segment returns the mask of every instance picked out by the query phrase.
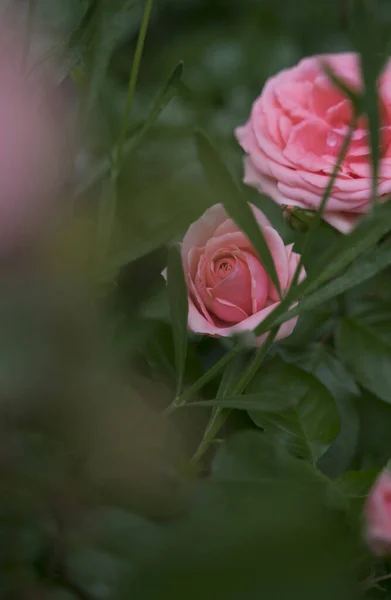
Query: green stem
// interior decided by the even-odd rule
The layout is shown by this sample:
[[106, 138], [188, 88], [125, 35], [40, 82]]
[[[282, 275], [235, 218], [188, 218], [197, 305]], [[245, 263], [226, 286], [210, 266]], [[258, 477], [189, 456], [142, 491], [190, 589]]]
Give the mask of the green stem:
[[117, 208], [117, 182], [122, 166], [127, 129], [137, 81], [142, 54], [152, 8], [153, 0], [146, 0], [145, 6], [136, 46], [135, 53], [131, 69], [124, 113], [118, 139], [116, 150], [114, 154], [111, 166], [111, 175], [109, 192], [107, 198], [102, 196], [100, 212], [98, 220], [98, 237], [100, 249], [99, 253], [103, 261], [105, 260], [109, 251], [115, 223]]
[[190, 386], [166, 408], [164, 409], [163, 414], [168, 415], [172, 414], [177, 409], [185, 405], [187, 400], [207, 383], [215, 377], [231, 360], [243, 347], [239, 341], [222, 359], [220, 359], [217, 363], [195, 382]]
[[391, 574], [389, 573], [372, 579], [371, 577], [370, 577], [362, 582], [361, 585], [363, 591], [366, 591], [374, 587], [379, 583], [383, 581], [390, 580], [391, 578]]
[[[217, 408], [213, 412], [205, 430], [203, 437], [198, 448], [192, 458], [192, 463], [197, 464], [201, 459], [225, 422], [231, 412], [231, 409], [225, 409]], [[267, 354], [275, 338], [277, 331], [276, 327], [269, 333], [264, 343], [258, 349], [253, 360], [238, 382], [235, 386], [233, 391], [233, 395], [240, 395], [247, 386], [258, 370]]]
[[141, 24], [131, 71], [125, 106], [124, 116], [121, 127], [118, 140], [116, 159], [116, 170], [118, 174], [121, 168], [123, 159], [124, 147], [130, 114], [134, 96], [139, 70], [142, 55], [147, 31], [153, 3], [153, 0], [146, 0]]

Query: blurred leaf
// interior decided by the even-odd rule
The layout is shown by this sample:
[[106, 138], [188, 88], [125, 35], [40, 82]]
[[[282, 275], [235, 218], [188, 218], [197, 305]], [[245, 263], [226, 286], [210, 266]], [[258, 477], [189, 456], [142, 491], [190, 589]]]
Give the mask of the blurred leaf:
[[93, 15], [89, 14], [89, 19], [87, 25], [91, 30], [90, 39], [85, 56], [86, 87], [83, 107], [84, 115], [88, 117], [92, 110], [98, 97], [101, 86], [102, 87], [111, 56], [116, 44], [122, 35], [126, 21], [125, 16], [127, 12], [136, 2], [136, 0], [96, 0], [96, 6], [93, 10]]
[[161, 113], [169, 103], [178, 93], [184, 66], [183, 62], [179, 62], [170, 74], [167, 80], [158, 94], [153, 103], [149, 113], [145, 120], [142, 124], [140, 128], [125, 146], [125, 154], [127, 154], [134, 150], [156, 121]]
[[127, 512], [116, 507], [97, 507], [86, 514], [82, 522], [78, 524], [78, 528], [75, 534], [92, 547], [97, 547], [112, 555], [120, 555], [128, 560], [136, 560], [142, 553], [144, 554], [149, 551], [156, 541], [159, 530], [158, 525], [133, 513]]
[[88, 596], [90, 595], [94, 598], [104, 598], [111, 597], [118, 587], [126, 571], [129, 567], [125, 561], [121, 561], [118, 557], [109, 554], [98, 549], [85, 547], [70, 552], [67, 562], [67, 570], [70, 580]]
[[[112, 277], [123, 266], [167, 243], [186, 230], [210, 205], [209, 199], [205, 194], [205, 190], [199, 187], [199, 180], [192, 177], [190, 181], [185, 181], [183, 175], [177, 173], [170, 181], [163, 181], [152, 187], [147, 187], [140, 193], [134, 196], [132, 202], [128, 202], [127, 213], [121, 223], [124, 229], [122, 233], [118, 232], [118, 244], [117, 254], [108, 269], [107, 277]], [[125, 190], [123, 197], [129, 198], [129, 190]]]
[[[287, 392], [293, 406], [287, 410], [274, 414], [251, 411], [250, 416], [256, 424], [265, 430], [268, 435], [280, 441], [289, 448], [292, 453], [302, 458], [309, 459], [314, 466], [317, 461], [324, 453], [330, 444], [337, 436], [339, 429], [339, 418], [336, 406], [333, 398], [325, 386], [312, 375], [292, 365], [288, 365], [281, 370], [279, 375], [275, 380], [275, 386], [277, 390], [292, 390]], [[257, 379], [262, 382], [262, 372], [267, 375], [267, 366], [259, 372]]]
[[359, 471], [348, 471], [336, 480], [336, 483], [341, 493], [350, 500], [364, 500], [368, 494], [375, 480], [379, 473], [378, 469], [373, 468]]
[[354, 597], [350, 569], [344, 566], [353, 558], [346, 524], [335, 498], [308, 464], [292, 458], [280, 448], [274, 447], [261, 434], [244, 433], [223, 447], [216, 458], [212, 480], [203, 483], [189, 512], [167, 526], [153, 552], [141, 562], [117, 598], [132, 596], [132, 600], [182, 598], [189, 600], [224, 600], [231, 599], [252, 600], [260, 596], [281, 600], [310, 600], [315, 597], [319, 600], [346, 600]]
[[42, 596], [42, 600], [78, 600], [78, 596], [64, 588], [58, 587], [54, 587], [46, 588], [44, 593]]
[[[124, 156], [128, 156], [130, 152], [134, 151], [156, 121], [161, 113], [178, 93], [178, 87], [183, 71], [183, 63], [179, 62], [173, 70], [156, 97], [146, 118], [142, 123], [133, 128], [128, 131], [128, 138], [124, 145]], [[110, 169], [110, 161], [106, 159], [101, 162], [89, 172], [87, 177], [80, 183], [75, 192], [75, 198], [79, 197], [106, 175], [107, 175]]]
[[187, 344], [188, 299], [188, 293], [183, 268], [180, 247], [176, 246], [170, 246], [168, 253], [168, 258], [167, 277], [169, 298], [174, 341], [177, 384], [177, 397], [181, 393], [183, 381], [183, 376], [186, 362]]
[[215, 456], [212, 468], [212, 478], [219, 481], [258, 482], [264, 485], [280, 485], [284, 483], [293, 483], [298, 485], [323, 486], [329, 485], [329, 481], [317, 470], [307, 462], [292, 456], [281, 444], [272, 440], [266, 435], [256, 431], [240, 432], [226, 440]]
[[345, 362], [359, 383], [378, 396], [385, 401], [391, 403], [391, 348], [372, 331], [371, 331], [358, 322], [350, 318], [343, 318], [339, 324], [336, 333], [336, 347], [338, 356]]
[[228, 213], [239, 227], [246, 235], [251, 242], [267, 272], [280, 294], [281, 293], [279, 280], [277, 274], [273, 258], [271, 254], [260, 227], [256, 220], [249, 205], [245, 200], [226, 167], [220, 158], [216, 150], [203, 132], [199, 131], [196, 135], [196, 141], [198, 154], [199, 158], [211, 187], [215, 191], [217, 202], [221, 201]]
[[364, 391], [358, 400], [357, 405], [360, 422], [359, 436], [355, 468], [360, 468], [365, 469], [375, 467], [380, 468], [384, 467], [391, 455], [391, 438], [390, 434], [391, 426], [391, 406], [368, 392]]

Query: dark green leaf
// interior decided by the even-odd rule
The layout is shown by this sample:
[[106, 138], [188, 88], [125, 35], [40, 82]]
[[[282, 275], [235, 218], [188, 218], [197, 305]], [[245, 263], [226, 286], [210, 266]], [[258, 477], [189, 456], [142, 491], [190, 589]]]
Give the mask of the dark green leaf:
[[[369, 298], [363, 308], [364, 309], [352, 314], [353, 318], [366, 328], [372, 332], [389, 346], [391, 347], [391, 321], [390, 317], [391, 313], [391, 305], [390, 301], [386, 300], [379, 302], [375, 301], [373, 298]], [[387, 275], [389, 277], [388, 272]]]
[[340, 476], [350, 465], [356, 450], [359, 432], [359, 420], [355, 402], [360, 393], [358, 386], [352, 376], [345, 367], [334, 355], [331, 349], [322, 343], [308, 345], [307, 347], [292, 348], [281, 346], [280, 351], [285, 360], [296, 365], [317, 377], [322, 384], [329, 390], [335, 401], [340, 417], [340, 430], [338, 435], [318, 462], [317, 467], [330, 477]]
[[249, 205], [245, 200], [226, 167], [220, 158], [216, 150], [207, 137], [201, 130], [196, 133], [196, 140], [199, 159], [203, 167], [208, 180], [216, 195], [216, 202], [222, 202], [228, 213], [239, 227], [246, 235], [253, 245], [260, 259], [276, 288], [280, 291], [280, 285], [273, 259], [267, 244], [261, 230]]
[[179, 246], [171, 246], [168, 252], [168, 266], [167, 271], [168, 289], [175, 350], [175, 358], [177, 382], [177, 396], [181, 391], [186, 360], [187, 344], [188, 297], [187, 287], [183, 270], [181, 254]]
[[214, 464], [212, 478], [201, 484], [196, 500], [181, 518], [166, 525], [154, 550], [129, 577], [129, 581], [118, 598], [132, 597], [132, 600], [182, 598], [189, 600], [225, 600], [230, 599], [253, 600], [258, 597], [282, 600], [297, 598], [301, 600], [330, 600], [347, 600], [354, 597], [349, 582], [352, 570], [346, 566], [352, 560], [351, 543], [345, 521], [338, 509], [340, 505], [327, 490], [328, 486], [311, 466], [290, 456], [281, 448], [274, 446], [259, 433], [243, 433], [228, 442], [219, 452]]
[[339, 357], [346, 363], [358, 382], [380, 398], [387, 402], [391, 402], [391, 348], [372, 331], [371, 331], [355, 320], [348, 318], [344, 318], [339, 324], [336, 334], [336, 346]]
[[366, 469], [370, 467], [382, 468], [390, 458], [391, 454], [391, 405], [384, 402], [365, 390], [358, 399], [357, 406], [360, 422], [360, 434], [358, 444], [355, 468], [361, 468]]
[[213, 462], [212, 473], [213, 478], [220, 481], [251, 481], [266, 485], [293, 483], [299, 485], [328, 485], [328, 480], [323, 475], [307, 462], [294, 457], [279, 443], [271, 440], [266, 435], [256, 431], [249, 431], [236, 434], [228, 439], [218, 451]]
[[325, 303], [355, 286], [360, 284], [368, 280], [391, 264], [391, 245], [389, 240], [388, 240], [376, 248], [367, 256], [355, 263], [342, 275], [326, 284], [317, 291], [305, 297], [290, 313], [290, 317], [308, 310], [312, 310]]
[[375, 480], [379, 473], [379, 469], [373, 468], [359, 471], [349, 471], [345, 473], [335, 481], [341, 493], [350, 500], [364, 500], [368, 494]]
[[[293, 407], [275, 414], [251, 411], [250, 415], [256, 424], [264, 429], [267, 434], [280, 441], [286, 445], [292, 453], [300, 457], [308, 459], [315, 465], [317, 461], [324, 453], [337, 435], [339, 430], [339, 418], [336, 406], [333, 398], [325, 386], [312, 375], [292, 365], [288, 365], [286, 369], [282, 370], [280, 376], [275, 382], [276, 389], [292, 389], [290, 397]], [[258, 375], [261, 381], [263, 368]]]
[[348, 235], [340, 237], [340, 241], [322, 255], [317, 264], [314, 264], [311, 272], [315, 276], [307, 278], [299, 287], [299, 291], [304, 292], [308, 295], [319, 288], [322, 284], [326, 283], [332, 278], [340, 275], [343, 270], [359, 256], [371, 248], [385, 235], [391, 230], [391, 203], [388, 202], [376, 208], [371, 214], [364, 218], [363, 222]]

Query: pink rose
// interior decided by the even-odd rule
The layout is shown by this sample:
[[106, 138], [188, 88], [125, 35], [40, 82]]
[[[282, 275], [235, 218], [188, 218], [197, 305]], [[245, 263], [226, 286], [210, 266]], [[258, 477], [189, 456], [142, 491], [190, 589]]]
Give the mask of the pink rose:
[[[314, 209], [318, 207], [352, 118], [352, 108], [350, 102], [330, 81], [324, 71], [322, 64], [326, 63], [352, 88], [359, 89], [361, 85], [358, 54], [350, 53], [310, 57], [300, 61], [297, 66], [284, 70], [267, 81], [262, 93], [253, 104], [250, 118], [245, 125], [236, 129], [236, 137], [246, 153], [244, 182], [269, 196], [279, 203]], [[325, 220], [345, 234], [353, 227], [359, 217], [370, 210], [371, 175], [369, 142], [365, 117], [361, 117], [346, 156], [326, 206]], [[380, 79], [378, 88], [381, 104], [381, 158], [378, 189], [379, 197], [384, 197], [391, 193], [391, 63], [388, 64]]]
[[365, 519], [365, 533], [368, 544], [373, 552], [378, 556], [391, 555], [391, 474], [385, 469], [377, 479], [370, 493], [366, 502], [364, 511]]
[[[238, 332], [251, 331], [265, 319], [278, 305], [280, 300], [276, 290], [248, 239], [227, 214], [221, 204], [217, 204], [206, 211], [196, 222], [191, 225], [184, 237], [182, 247], [182, 257], [189, 295], [189, 327], [193, 332], [215, 336], [229, 336]], [[283, 293], [289, 287], [300, 256], [292, 251], [293, 244], [286, 246], [280, 236], [260, 210], [252, 205], [252, 210], [269, 246]], [[293, 318], [281, 326], [277, 335], [277, 339], [290, 336], [298, 318]]]

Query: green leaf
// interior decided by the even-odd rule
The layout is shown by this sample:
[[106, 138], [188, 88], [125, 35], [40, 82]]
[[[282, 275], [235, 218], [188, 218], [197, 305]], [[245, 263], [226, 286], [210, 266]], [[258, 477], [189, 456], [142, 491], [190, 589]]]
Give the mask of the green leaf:
[[363, 222], [348, 235], [341, 237], [339, 243], [336, 243], [329, 251], [325, 251], [317, 263], [314, 264], [308, 277], [298, 288], [298, 295], [305, 293], [307, 295], [318, 289], [322, 284], [326, 283], [332, 278], [340, 275], [343, 270], [359, 256], [371, 248], [385, 235], [391, 230], [391, 202], [386, 203], [376, 207], [371, 214], [364, 218]]
[[357, 406], [360, 422], [360, 433], [357, 450], [357, 460], [356, 465], [361, 468], [376, 467], [382, 469], [391, 456], [391, 405], [384, 402], [365, 390], [357, 401]]
[[391, 348], [372, 331], [371, 331], [355, 320], [349, 318], [345, 318], [339, 323], [336, 334], [336, 347], [338, 356], [346, 363], [358, 382], [383, 400], [391, 403]]
[[175, 359], [177, 382], [177, 397], [181, 392], [186, 359], [187, 345], [188, 296], [187, 288], [183, 269], [182, 260], [179, 246], [171, 246], [168, 252], [168, 266], [167, 270], [168, 290], [175, 351]]
[[[250, 416], [257, 425], [264, 429], [267, 434], [283, 443], [294, 455], [310, 460], [314, 466], [317, 461], [325, 452], [338, 433], [340, 424], [338, 412], [333, 398], [327, 388], [312, 375], [292, 365], [288, 365], [289, 369], [282, 370], [279, 378], [275, 382], [276, 388], [292, 389], [290, 400], [294, 405], [287, 410], [276, 413], [263, 413], [255, 411], [250, 411]], [[267, 377], [267, 365], [258, 375], [261, 380], [263, 371]]]
[[212, 189], [216, 195], [216, 202], [222, 202], [227, 212], [232, 218], [238, 226], [246, 235], [254, 247], [260, 260], [280, 294], [281, 293], [279, 281], [273, 259], [260, 227], [249, 205], [245, 200], [227, 168], [222, 161], [213, 145], [202, 131], [196, 132], [196, 143], [199, 158]]
[[370, 279], [375, 275], [391, 264], [391, 244], [388, 239], [387, 241], [375, 248], [369, 255], [364, 257], [354, 264], [341, 276], [325, 284], [322, 288], [300, 301], [299, 305], [292, 310], [292, 314], [300, 314], [305, 311], [312, 310], [347, 291], [352, 288]]
[[316, 485], [328, 485], [329, 481], [309, 463], [295, 458], [279, 443], [270, 439], [266, 435], [256, 431], [246, 431], [232, 436], [226, 440], [215, 456], [212, 468], [212, 478], [221, 481], [251, 481], [266, 485], [289, 483], [300, 485], [307, 484], [311, 486]]
[[340, 475], [350, 464], [355, 454], [357, 446], [359, 433], [359, 420], [355, 404], [356, 399], [359, 394], [359, 388], [343, 364], [337, 359], [329, 348], [324, 348], [321, 359], [315, 368], [314, 373], [329, 390], [333, 396], [340, 416], [340, 430], [338, 435], [318, 462], [318, 466], [326, 475], [334, 477]]
[[345, 473], [335, 481], [335, 482], [338, 487], [340, 492], [349, 500], [364, 500], [367, 496], [375, 480], [379, 473], [379, 469], [372, 468], [359, 471], [349, 471]]
[[317, 466], [321, 471], [330, 477], [336, 477], [346, 471], [355, 455], [359, 433], [359, 419], [355, 404], [360, 392], [359, 388], [354, 379], [343, 364], [337, 359], [331, 349], [322, 343], [308, 345], [304, 347], [292, 348], [281, 346], [280, 353], [286, 361], [294, 364], [317, 377], [322, 384], [329, 390], [335, 401], [340, 417], [340, 431], [323, 456], [319, 459]]
[[351, 535], [339, 510], [341, 503], [328, 481], [308, 464], [292, 457], [282, 448], [258, 432], [243, 432], [228, 440], [217, 453], [212, 470], [212, 477], [200, 483], [197, 497], [180, 519], [166, 523], [153, 550], [130, 575], [128, 583], [119, 596], [136, 600], [148, 598], [185, 598], [189, 600], [219, 600], [228, 599], [253, 600], [258, 597], [309, 600], [346, 599], [349, 595], [351, 571], [347, 566], [353, 558]]
[[[374, 333], [381, 340], [391, 347], [391, 321], [390, 317], [391, 313], [391, 303], [388, 299], [379, 302], [370, 297], [362, 310], [352, 313], [353, 318], [361, 324], [367, 329]], [[388, 272], [386, 277], [389, 277]]]

